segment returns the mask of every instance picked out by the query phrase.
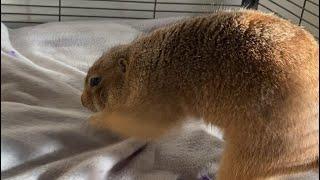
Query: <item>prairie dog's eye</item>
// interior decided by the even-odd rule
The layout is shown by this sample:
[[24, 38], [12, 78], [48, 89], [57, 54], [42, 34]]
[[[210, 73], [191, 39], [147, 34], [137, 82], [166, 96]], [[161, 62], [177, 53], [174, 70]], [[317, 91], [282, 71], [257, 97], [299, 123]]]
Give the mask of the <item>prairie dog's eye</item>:
[[90, 81], [89, 82], [91, 87], [93, 87], [99, 85], [99, 84], [101, 81], [101, 77], [98, 76], [90, 78]]

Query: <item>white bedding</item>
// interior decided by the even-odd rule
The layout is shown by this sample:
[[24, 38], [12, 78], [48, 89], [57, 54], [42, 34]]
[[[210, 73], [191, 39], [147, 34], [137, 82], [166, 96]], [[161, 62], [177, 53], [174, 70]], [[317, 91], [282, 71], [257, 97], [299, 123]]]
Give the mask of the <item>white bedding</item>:
[[[107, 22], [83, 22], [51, 23], [8, 31], [5, 26], [1, 24], [1, 136], [1, 179], [126, 179], [134, 180], [155, 179], [163, 180], [184, 179], [211, 179], [217, 169], [217, 165], [222, 149], [222, 140], [218, 133], [212, 135], [203, 124], [190, 120], [182, 129], [175, 129], [160, 140], [152, 142], [144, 142], [132, 139], [121, 139], [109, 132], [98, 132], [87, 126], [87, 118], [91, 113], [81, 106], [80, 97], [83, 85], [82, 81], [89, 66], [107, 49], [117, 44], [129, 42], [142, 32], [171, 21], [171, 19], [159, 22], [136, 21], [128, 25], [124, 25]], [[308, 174], [305, 179], [317, 179], [317, 174]]]

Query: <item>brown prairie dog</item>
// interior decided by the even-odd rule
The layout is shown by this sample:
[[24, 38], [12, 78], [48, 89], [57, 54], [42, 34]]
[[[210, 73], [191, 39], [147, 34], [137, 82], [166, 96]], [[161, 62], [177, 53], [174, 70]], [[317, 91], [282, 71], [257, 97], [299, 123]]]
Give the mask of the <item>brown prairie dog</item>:
[[217, 180], [240, 180], [263, 179], [309, 170], [318, 167], [319, 147], [319, 75], [319, 46], [312, 36], [301, 28], [275, 16], [255, 11], [243, 10], [236, 12], [221, 12], [209, 15], [186, 19], [154, 31], [137, 39], [131, 43], [113, 48], [103, 55], [89, 70], [85, 82], [85, 89], [82, 96], [82, 101], [85, 106], [94, 111], [102, 111], [91, 119], [94, 126], [110, 129], [122, 135], [144, 138], [156, 138], [188, 117], [203, 118], [207, 123], [215, 125], [223, 129], [226, 141], [226, 145]]

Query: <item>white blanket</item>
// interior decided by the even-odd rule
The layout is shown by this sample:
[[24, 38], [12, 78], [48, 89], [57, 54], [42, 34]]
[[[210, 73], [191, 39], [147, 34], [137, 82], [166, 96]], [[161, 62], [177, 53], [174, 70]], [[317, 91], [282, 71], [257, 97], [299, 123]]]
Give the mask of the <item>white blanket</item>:
[[[80, 22], [52, 23], [12, 30], [9, 30], [1, 23], [1, 148], [1, 179], [113, 179], [136, 180], [157, 179], [162, 180], [185, 179], [199, 179], [208, 180], [214, 177], [222, 149], [222, 141], [219, 132], [213, 135], [201, 121], [190, 120], [180, 129], [175, 129], [159, 140], [152, 142], [144, 142], [133, 139], [122, 139], [107, 131], [99, 132], [87, 126], [87, 119], [91, 113], [82, 107], [80, 101], [84, 77], [89, 66], [107, 49], [117, 44], [129, 42], [142, 32], [150, 30], [157, 26], [171, 22], [171, 19], [159, 22], [139, 21], [124, 25], [107, 22]], [[317, 174], [310, 174], [305, 178], [310, 179], [317, 178]]]

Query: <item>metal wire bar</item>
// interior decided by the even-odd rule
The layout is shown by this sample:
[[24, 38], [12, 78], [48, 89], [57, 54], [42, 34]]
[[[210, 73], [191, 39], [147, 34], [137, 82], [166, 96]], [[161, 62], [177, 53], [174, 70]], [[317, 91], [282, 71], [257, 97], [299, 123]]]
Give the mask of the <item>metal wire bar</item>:
[[[289, 10], [281, 5], [277, 3], [272, 0], [270, 0], [268, 1], [276, 5], [286, 11], [299, 19], [299, 23], [300, 22], [299, 25], [301, 25], [301, 22], [300, 21], [304, 21], [305, 22], [310, 25], [316, 28], [320, 28], [318, 26], [307, 20], [303, 19], [303, 16], [300, 15], [300, 16]], [[302, 10], [304, 12], [305, 7], [305, 3]], [[305, 2], [307, 1], [305, 0], [304, 0]], [[272, 12], [274, 12], [273, 10]]]
[[318, 6], [320, 5], [310, 0], [308, 0], [306, 1], [316, 6]]
[[[231, 4], [206, 4], [188, 3], [181, 3], [177, 2], [173, 3], [174, 2], [157, 2], [157, 4], [170, 5], [190, 5], [213, 6], [218, 6], [235, 7], [241, 7], [241, 5]], [[51, 5], [53, 6], [41, 5], [37, 5], [23, 4], [19, 4], [3, 3], [2, 6], [13, 6], [30, 7], [36, 7], [53, 8], [59, 8], [59, 6]], [[103, 9], [105, 8], [95, 7], [90, 7], [72, 6], [61, 6], [61, 8], [74, 8], [91, 9]]]
[[288, 0], [286, 1], [296, 6], [297, 7], [298, 7], [303, 10], [304, 8], [304, 12], [305, 11], [317, 17], [318, 17], [320, 16], [311, 11], [302, 6], [301, 6], [290, 0]]
[[135, 9], [119, 8], [108, 8], [92, 7], [84, 7], [68, 6], [62, 6], [63, 9], [86, 9], [90, 10], [88, 9], [95, 10], [109, 10], [124, 11], [137, 11], [148, 12], [152, 12], [155, 10], [141, 9]]
[[59, 0], [59, 21], [61, 21], [61, 0]]
[[294, 16], [298, 18], [299, 18], [301, 17], [290, 10], [277, 3], [272, 0], [270, 0], [268, 1], [276, 5], [284, 10], [288, 12]]
[[[183, 3], [161, 3], [157, 2], [157, 4], [162, 4], [179, 5], [197, 5], [214, 6], [224, 6], [237, 7], [241, 7], [241, 5], [231, 4], [201, 4]], [[19, 4], [14, 4], [6, 3], [4, 4], [0, 4], [3, 6], [12, 6], [29, 7], [36, 7], [53, 8], [59, 8], [59, 6], [54, 6], [41, 5]], [[107, 8], [95, 7], [91, 7], [73, 6], [61, 6], [61, 8], [71, 8], [88, 9], [103, 9], [108, 10], [113, 8]], [[123, 9], [126, 10], [136, 10], [134, 9]], [[149, 10], [140, 10], [143, 11], [151, 11]], [[122, 9], [118, 8], [120, 9], [118, 10], [124, 10]], [[113, 9], [117, 10], [116, 8]]]
[[4, 12], [0, 14], [5, 15], [27, 15], [42, 16], [57, 16], [57, 17], [60, 15], [56, 14], [52, 14], [38, 13], [14, 13], [8, 12]]
[[[299, 20], [299, 23], [298, 23], [300, 26], [302, 21], [308, 24], [317, 29], [319, 29], [319, 27], [312, 23], [302, 18], [299, 17], [301, 16], [298, 16]], [[261, 3], [259, 3], [259, 6], [261, 6], [266, 9], [270, 11], [271, 12], [272, 12], [280, 17], [284, 18], [286, 17], [284, 17], [280, 14], [271, 9], [265, 5]], [[301, 20], [301, 23], [300, 21]]]
[[40, 22], [28, 21], [1, 21], [4, 23], [20, 23], [33, 24], [41, 24], [44, 22]]
[[158, 10], [155, 12], [162, 12], [177, 13], [205, 13], [203, 14], [208, 13], [212, 13], [212, 11], [194, 11], [180, 10]]
[[156, 15], [157, 4], [157, 0], [155, 0], [154, 3], [153, 15], [153, 19], [155, 19]]
[[275, 12], [271, 9], [265, 5], [261, 3], [259, 3], [259, 6], [261, 6], [266, 9], [275, 14], [278, 16], [283, 18], [283, 16], [276, 12]]
[[150, 19], [152, 18], [142, 17], [136, 17], [120, 16], [104, 16], [88, 15], [73, 15], [63, 14], [60, 16], [65, 17], [88, 17], [92, 18], [90, 17], [95, 18], [110, 18], [125, 19]]
[[[152, 18], [140, 17], [133, 17], [117, 16], [104, 16], [88, 15], [75, 15], [61, 14], [61, 17], [88, 17], [105, 18], [114, 18], [131, 19], [150, 19]], [[40, 16], [52, 16], [59, 17], [59, 15], [57, 14], [50, 14], [34, 13], [11, 13], [8, 12], [4, 13], [1, 14], [5, 15], [23, 15]]]
[[308, 1], [304, 0], [302, 11], [300, 17], [299, 21], [299, 25], [301, 25], [302, 20], [305, 9], [306, 3]]
[[[220, 6], [234, 6], [234, 4], [220, 4], [204, 3], [200, 3], [178, 2], [157, 2], [157, 4], [167, 4], [184, 5], [205, 5], [209, 6], [213, 5]], [[154, 4], [154, 2], [148, 1], [135, 1], [119, 0], [86, 0], [89, 1], [95, 1], [112, 2], [116, 2], [133, 3], [141, 3], [150, 4]]]
[[14, 4], [8, 3], [4, 3], [0, 5], [5, 6], [9, 6], [24, 7], [37, 7], [52, 8], [59, 8], [59, 6], [55, 6], [41, 5], [37, 5], [23, 4]]
[[191, 3], [175, 2], [158, 2], [158, 4], [162, 4], [173, 5], [188, 5], [203, 6], [238, 6], [240, 5], [230, 4], [219, 4], [221, 3], [217, 4], [203, 3]]
[[154, 2], [148, 1], [134, 1], [120, 0], [86, 0], [89, 1], [97, 1], [112, 2], [117, 2], [132, 3], [141, 3], [150, 4], [154, 4]]
[[242, 5], [244, 7], [245, 7], [249, 9], [257, 9], [258, 8], [259, 0], [242, 0], [241, 6]]

